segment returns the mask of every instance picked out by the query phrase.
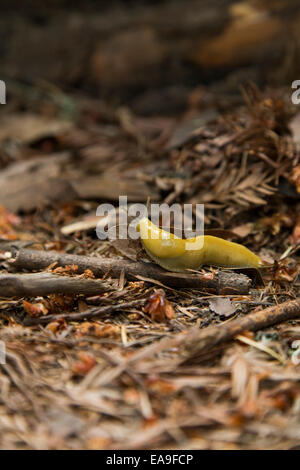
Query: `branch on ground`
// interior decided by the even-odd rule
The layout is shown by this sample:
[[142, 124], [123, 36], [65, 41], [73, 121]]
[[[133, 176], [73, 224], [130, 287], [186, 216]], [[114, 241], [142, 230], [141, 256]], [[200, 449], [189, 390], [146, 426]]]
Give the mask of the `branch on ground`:
[[[149, 282], [158, 283], [171, 287], [190, 288], [200, 289], [207, 292], [215, 293], [224, 295], [229, 294], [247, 294], [253, 281], [245, 275], [240, 273], [220, 270], [213, 273], [195, 273], [197, 274], [167, 272], [153, 263], [135, 262], [129, 260], [111, 259], [98, 257], [82, 256], [70, 254], [62, 254], [52, 251], [45, 251], [25, 249], [18, 249], [6, 243], [4, 249], [11, 252], [12, 256], [10, 260], [12, 266], [17, 270], [37, 271], [45, 269], [54, 263], [58, 266], [64, 267], [70, 265], [74, 265], [78, 266], [78, 273], [83, 273], [86, 269], [90, 269], [98, 278], [108, 274], [113, 277], [118, 278], [123, 272], [129, 280], [141, 279]], [[0, 249], [3, 247], [0, 242]]]

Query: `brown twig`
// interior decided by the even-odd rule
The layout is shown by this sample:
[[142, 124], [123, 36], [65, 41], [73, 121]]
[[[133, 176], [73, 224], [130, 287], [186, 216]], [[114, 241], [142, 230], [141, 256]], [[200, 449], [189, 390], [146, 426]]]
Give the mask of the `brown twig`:
[[[202, 274], [178, 273], [168, 272], [164, 270], [152, 263], [134, 262], [129, 260], [109, 259], [97, 257], [80, 256], [71, 254], [62, 254], [52, 251], [44, 251], [24, 249], [16, 249], [12, 247], [10, 249], [12, 255], [11, 262], [15, 269], [21, 270], [36, 271], [44, 269], [55, 262], [58, 266], [77, 265], [79, 274], [87, 269], [92, 270], [95, 275], [100, 277], [108, 273], [113, 277], [119, 277], [123, 271], [129, 280], [136, 280], [138, 276], [141, 276], [149, 281], [154, 280], [171, 287], [194, 288], [201, 289], [209, 292], [223, 294], [247, 294], [251, 286], [251, 280], [246, 275], [234, 272], [224, 271], [217, 271], [214, 273]], [[7, 242], [4, 249], [8, 249]]]
[[36, 273], [32, 274], [0, 274], [0, 297], [12, 297], [45, 296], [53, 293], [68, 294], [75, 294], [96, 295], [111, 290], [107, 283], [100, 280], [76, 277], [64, 276], [47, 273]]
[[238, 335], [246, 331], [256, 331], [291, 319], [300, 318], [300, 297], [295, 300], [285, 302], [277, 306], [269, 307], [265, 309], [248, 315], [242, 318], [239, 318], [231, 322], [208, 328], [202, 330], [194, 329], [184, 338], [182, 347], [185, 358], [189, 359], [200, 356], [207, 353], [216, 347], [235, 338]]
[[39, 324], [46, 324], [58, 320], [63, 319], [67, 321], [76, 321], [89, 319], [97, 317], [101, 315], [118, 311], [129, 308], [141, 306], [145, 303], [145, 299], [139, 299], [133, 301], [120, 303], [113, 305], [98, 307], [94, 307], [88, 310], [81, 312], [59, 314], [47, 315], [42, 317], [34, 318], [27, 317], [24, 322], [24, 326], [29, 326]]

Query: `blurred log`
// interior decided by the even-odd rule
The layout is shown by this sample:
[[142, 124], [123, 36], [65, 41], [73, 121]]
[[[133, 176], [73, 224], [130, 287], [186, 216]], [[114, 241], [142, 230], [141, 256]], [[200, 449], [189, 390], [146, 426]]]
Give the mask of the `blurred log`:
[[116, 1], [110, 2], [104, 6], [102, 2], [76, 2], [60, 1], [52, 2], [52, 6], [43, 5], [33, 0], [21, 5], [22, 14], [17, 16], [10, 14], [19, 2], [15, 0], [2, 5], [0, 22], [1, 58], [1, 74], [30, 80], [40, 78], [59, 84], [83, 85], [101, 93], [124, 94], [151, 87], [176, 85], [187, 83], [199, 83], [204, 78], [220, 79], [220, 74], [226, 69], [248, 65], [257, 65], [257, 71], [263, 74], [271, 67], [270, 77], [274, 74], [274, 67], [282, 66], [282, 60], [292, 36], [296, 36], [300, 23], [300, 0], [286, 0], [270, 1], [246, 0], [238, 2], [231, 0], [188, 0], [184, 1], [168, 0], [161, 2], [131, 2], [129, 7], [126, 2]]

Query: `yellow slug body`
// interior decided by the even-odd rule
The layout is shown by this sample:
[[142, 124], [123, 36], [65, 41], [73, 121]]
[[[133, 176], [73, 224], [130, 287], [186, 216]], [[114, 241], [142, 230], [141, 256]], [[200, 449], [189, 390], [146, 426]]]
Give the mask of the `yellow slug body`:
[[178, 272], [182, 272], [187, 269], [198, 270], [203, 264], [229, 267], [254, 268], [258, 268], [262, 266], [260, 258], [244, 246], [217, 237], [206, 235], [188, 239], [182, 239], [173, 234], [160, 229], [147, 218], [143, 218], [139, 223], [138, 227], [143, 245], [149, 256], [158, 264], [167, 270]]

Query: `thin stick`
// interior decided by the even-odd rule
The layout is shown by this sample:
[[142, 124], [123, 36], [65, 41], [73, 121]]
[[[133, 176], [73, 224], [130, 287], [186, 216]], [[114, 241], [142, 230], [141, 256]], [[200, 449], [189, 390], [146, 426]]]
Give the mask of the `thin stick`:
[[286, 361], [284, 356], [279, 354], [275, 351], [261, 342], [255, 341], [245, 336], [241, 335], [237, 335], [236, 339], [242, 342], [262, 351], [271, 356], [280, 362], [280, 363], [285, 364]]
[[61, 275], [57, 275], [49, 273], [36, 273], [32, 274], [0, 274], [0, 297], [20, 297], [43, 296], [54, 293], [67, 294], [75, 294], [96, 295], [111, 290], [110, 286], [106, 282], [99, 280]]
[[[138, 275], [149, 279], [157, 280], [163, 284], [171, 287], [194, 288], [201, 289], [211, 293], [228, 294], [247, 294], [251, 286], [252, 282], [246, 275], [234, 272], [226, 271], [217, 271], [214, 273], [202, 274], [178, 273], [168, 272], [162, 269], [153, 263], [135, 262], [127, 260], [112, 259], [64, 254], [53, 251], [44, 251], [24, 249], [17, 249], [12, 246], [10, 249], [11, 255], [10, 263], [15, 269], [20, 270], [36, 271], [44, 269], [55, 262], [58, 266], [77, 265], [79, 274], [89, 268], [98, 277], [108, 273], [113, 277], [119, 278], [123, 270], [129, 280], [136, 280]], [[4, 249], [8, 249], [7, 243]]]
[[94, 307], [88, 310], [82, 312], [48, 315], [41, 317], [37, 318], [33, 318], [27, 317], [24, 321], [24, 325], [28, 326], [40, 324], [46, 324], [54, 321], [63, 319], [67, 321], [76, 321], [90, 319], [106, 314], [111, 313], [125, 309], [141, 306], [145, 304], [145, 299], [138, 299], [133, 301], [120, 303], [113, 305], [98, 307]]
[[182, 348], [185, 358], [189, 359], [203, 355], [210, 351], [214, 348], [237, 337], [239, 335], [246, 331], [256, 331], [292, 319], [300, 318], [300, 297], [295, 300], [288, 301], [276, 306], [267, 308], [258, 312], [250, 314], [242, 318], [239, 318], [231, 322], [208, 328], [201, 330], [193, 328], [186, 336], [183, 342]]

